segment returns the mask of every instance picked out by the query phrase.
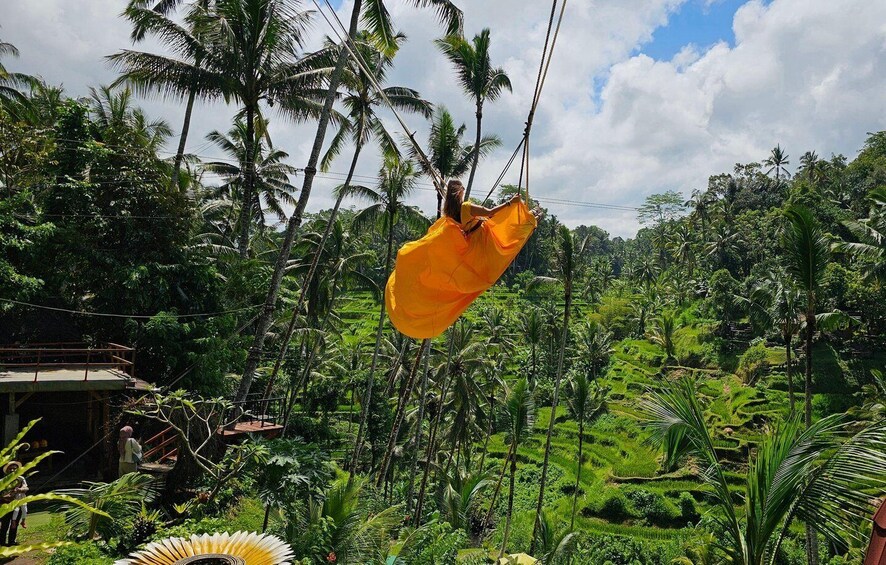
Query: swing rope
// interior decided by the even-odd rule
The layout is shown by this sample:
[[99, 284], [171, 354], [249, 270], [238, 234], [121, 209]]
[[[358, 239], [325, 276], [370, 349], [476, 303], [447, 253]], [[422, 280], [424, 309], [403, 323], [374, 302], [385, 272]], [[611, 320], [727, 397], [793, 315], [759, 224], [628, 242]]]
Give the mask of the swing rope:
[[484, 200], [488, 200], [498, 186], [522, 147], [523, 153], [518, 181], [518, 193], [522, 187], [525, 169], [526, 189], [526, 201], [529, 202], [529, 162], [530, 158], [529, 139], [536, 110], [542, 93], [565, 12], [566, 5], [568, 0], [563, 0], [557, 20], [556, 28], [554, 28], [554, 19], [556, 15], [558, 0], [553, 0], [544, 44], [531, 106], [527, 119], [523, 135], [514, 152], [501, 174], [489, 191]]
[[415, 139], [414, 132], [410, 130], [400, 114], [396, 109], [370, 69], [346, 29], [328, 0], [324, 0], [326, 5], [332, 14], [335, 23], [328, 17], [323, 9], [316, 0], [312, 0], [317, 9], [329, 25], [333, 33], [347, 50], [354, 61], [365, 74], [370, 83], [392, 112], [405, 132], [407, 137], [415, 149], [417, 154], [426, 167], [439, 194], [445, 197], [445, 180], [440, 177], [438, 172], [433, 166], [430, 160]]
[[[546, 79], [563, 19], [568, 0], [562, 0], [558, 17], [557, 12], [558, 0], [553, 0], [531, 105], [523, 135], [520, 141], [497, 179], [484, 199], [488, 200], [508, 172], [521, 148], [523, 149], [520, 174], [518, 181], [518, 190], [522, 188], [524, 170], [526, 175], [526, 200], [529, 201], [529, 139], [534, 117]], [[331, 19], [316, 0], [311, 0], [331, 29], [333, 33], [343, 45], [366, 76], [370, 83], [395, 116], [420, 159], [428, 170], [439, 196], [445, 197], [445, 182], [417, 141], [414, 135], [375, 78], [340, 19], [328, 0], [323, 1], [332, 15]], [[554, 28], [555, 16], [558, 21]]]

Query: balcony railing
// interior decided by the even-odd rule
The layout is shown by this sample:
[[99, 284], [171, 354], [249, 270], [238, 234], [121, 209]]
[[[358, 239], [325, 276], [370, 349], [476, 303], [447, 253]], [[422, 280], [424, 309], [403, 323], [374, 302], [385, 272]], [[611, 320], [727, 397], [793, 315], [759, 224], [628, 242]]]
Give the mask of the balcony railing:
[[257, 394], [242, 401], [233, 402], [224, 419], [229, 427], [238, 424], [248, 424], [261, 428], [278, 425], [282, 414], [283, 402], [283, 397], [262, 398]]
[[0, 372], [8, 371], [34, 373], [34, 383], [38, 381], [41, 373], [63, 369], [83, 372], [83, 380], [88, 382], [90, 372], [105, 371], [116, 373], [122, 377], [135, 378], [135, 352], [133, 348], [109, 342], [91, 346], [81, 343], [58, 342], [60, 343], [35, 343], [24, 345], [6, 346], [0, 347]]

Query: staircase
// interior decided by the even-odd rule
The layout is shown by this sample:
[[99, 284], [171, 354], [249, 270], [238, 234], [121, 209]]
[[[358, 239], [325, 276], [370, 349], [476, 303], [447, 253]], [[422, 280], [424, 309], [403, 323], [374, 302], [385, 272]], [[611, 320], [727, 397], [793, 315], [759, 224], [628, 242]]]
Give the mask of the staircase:
[[144, 442], [143, 448], [142, 461], [139, 465], [139, 471], [154, 476], [161, 491], [165, 488], [166, 475], [174, 468], [178, 455], [178, 435], [172, 427], [168, 427]]

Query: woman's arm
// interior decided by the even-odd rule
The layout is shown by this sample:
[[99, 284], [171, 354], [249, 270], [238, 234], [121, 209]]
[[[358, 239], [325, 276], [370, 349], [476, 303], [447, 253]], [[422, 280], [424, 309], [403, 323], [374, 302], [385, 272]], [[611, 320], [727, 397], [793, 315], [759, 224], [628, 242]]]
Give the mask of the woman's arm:
[[510, 206], [522, 198], [518, 195], [514, 195], [511, 199], [500, 205], [490, 209], [482, 206], [471, 204], [471, 215], [475, 217], [479, 216], [492, 218], [499, 211]]

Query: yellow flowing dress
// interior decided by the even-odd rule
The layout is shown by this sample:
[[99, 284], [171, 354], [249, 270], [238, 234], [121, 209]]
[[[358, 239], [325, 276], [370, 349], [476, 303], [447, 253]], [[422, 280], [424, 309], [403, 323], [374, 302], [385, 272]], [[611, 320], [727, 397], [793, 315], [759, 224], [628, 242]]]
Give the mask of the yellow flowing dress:
[[[412, 338], [423, 339], [436, 337], [457, 320], [476, 298], [495, 283], [515, 258], [536, 227], [536, 219], [523, 201], [519, 201], [497, 212], [494, 218], [476, 218], [471, 216], [469, 201], [462, 204], [462, 224], [444, 216], [434, 223], [423, 238], [403, 246], [398, 253], [395, 266], [386, 285], [385, 298], [388, 315], [397, 330]], [[478, 221], [480, 226], [472, 230]]]

